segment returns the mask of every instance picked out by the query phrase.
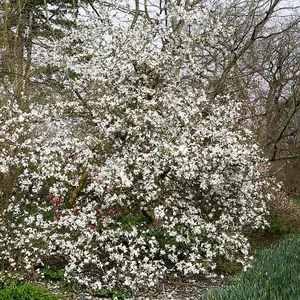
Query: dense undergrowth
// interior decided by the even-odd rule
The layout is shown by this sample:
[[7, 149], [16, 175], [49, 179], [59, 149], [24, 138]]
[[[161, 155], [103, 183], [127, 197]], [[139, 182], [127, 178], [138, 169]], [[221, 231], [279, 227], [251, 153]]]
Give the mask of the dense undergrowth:
[[[235, 299], [240, 300], [247, 299], [254, 300], [259, 299], [263, 300], [268, 299], [300, 299], [300, 293], [298, 285], [300, 270], [300, 263], [298, 251], [300, 247], [300, 237], [298, 228], [296, 223], [294, 227], [285, 226], [281, 221], [281, 216], [271, 216], [269, 219], [270, 227], [265, 230], [256, 231], [249, 234], [249, 239], [252, 247], [251, 254], [255, 256], [253, 267], [243, 273], [241, 265], [224, 263], [220, 272], [229, 275], [227, 284], [223, 287], [209, 290], [199, 299], [216, 300], [224, 300]], [[44, 286], [48, 284], [57, 286], [56, 291], [61, 293], [61, 296], [51, 294], [41, 287], [30, 285], [23, 281], [22, 274], [18, 274], [4, 271], [0, 273], [0, 300], [9, 299], [53, 300], [60, 299], [72, 299], [80, 294], [80, 287], [68, 282], [64, 279], [64, 269], [59, 267], [40, 267], [42, 275], [40, 279], [40, 284]], [[95, 299], [99, 298], [114, 299], [128, 299], [128, 294], [121, 289], [102, 289], [94, 292]], [[230, 274], [235, 274], [232, 278]]]

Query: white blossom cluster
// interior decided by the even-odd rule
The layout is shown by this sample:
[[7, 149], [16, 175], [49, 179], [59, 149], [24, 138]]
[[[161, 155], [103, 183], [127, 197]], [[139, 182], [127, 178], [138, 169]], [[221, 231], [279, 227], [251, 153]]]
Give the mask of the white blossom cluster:
[[[0, 143], [3, 150], [0, 156], [0, 172], [7, 173], [13, 168], [18, 168], [20, 175], [12, 196], [0, 217], [0, 258], [14, 268], [32, 271], [52, 256], [65, 257], [65, 276], [94, 289], [124, 287], [134, 291], [139, 287], [155, 284], [170, 273], [185, 275], [214, 272], [220, 259], [247, 264], [249, 244], [241, 231], [246, 227], [258, 228], [265, 226], [267, 183], [262, 177], [262, 169], [265, 162], [257, 145], [253, 143], [251, 133], [240, 120], [242, 105], [232, 96], [210, 97], [201, 76], [201, 60], [197, 60], [201, 45], [217, 42], [213, 38], [223, 33], [221, 27], [209, 32], [211, 21], [204, 8], [197, 5], [190, 9], [178, 7], [170, 0], [169, 13], [150, 22], [147, 18], [140, 18], [134, 25], [129, 27], [105, 18], [80, 26], [55, 45], [55, 51], [47, 63], [55, 64], [66, 72], [65, 82], [75, 91], [71, 99], [57, 98], [39, 105], [33, 103], [28, 109], [23, 110], [12, 102], [1, 108]], [[70, 208], [70, 200], [75, 190], [79, 190]], [[153, 220], [160, 220], [160, 226], [151, 226]], [[71, 70], [76, 76], [67, 77]]]

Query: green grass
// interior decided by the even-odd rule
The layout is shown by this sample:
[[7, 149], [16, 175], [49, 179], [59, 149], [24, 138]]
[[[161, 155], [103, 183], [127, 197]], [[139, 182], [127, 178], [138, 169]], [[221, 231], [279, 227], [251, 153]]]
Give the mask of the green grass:
[[285, 238], [277, 245], [269, 249], [262, 250], [258, 255], [252, 268], [238, 276], [232, 278], [228, 286], [217, 288], [207, 291], [205, 295], [198, 299], [215, 300], [288, 300], [300, 300], [300, 235], [294, 235]]
[[54, 295], [50, 294], [45, 290], [43, 288], [25, 283], [26, 284], [17, 284], [16, 282], [12, 282], [11, 284], [1, 289], [0, 290], [0, 300], [58, 300], [61, 298], [57, 295]]

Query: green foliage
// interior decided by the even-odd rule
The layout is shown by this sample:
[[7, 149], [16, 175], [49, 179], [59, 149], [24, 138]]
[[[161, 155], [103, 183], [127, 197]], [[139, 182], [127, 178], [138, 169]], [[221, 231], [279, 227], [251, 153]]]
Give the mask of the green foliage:
[[104, 298], [119, 299], [124, 299], [124, 295], [123, 291], [118, 289], [113, 288], [109, 290], [105, 289], [100, 290], [99, 293], [100, 298]]
[[57, 267], [52, 267], [47, 266], [40, 268], [40, 270], [44, 275], [45, 280], [50, 281], [58, 282], [60, 287], [60, 291], [64, 293], [67, 292], [73, 292], [74, 290], [75, 285], [74, 282], [71, 281], [64, 278], [64, 269]]
[[44, 268], [40, 268], [40, 269], [43, 273], [46, 280], [55, 281], [57, 281], [63, 278], [64, 276], [64, 270], [56, 267], [42, 267]]
[[295, 201], [296, 205], [300, 206], [300, 196], [298, 196], [294, 198], [294, 203]]
[[276, 217], [271, 217], [269, 221], [270, 225], [269, 231], [276, 234], [282, 235], [284, 233], [284, 229], [285, 230], [283, 225], [280, 220]]
[[[243, 268], [241, 264], [236, 262], [226, 261], [222, 260], [224, 261], [220, 261], [219, 265], [216, 269], [216, 272], [221, 274], [225, 274], [236, 275], [241, 273], [242, 271], [243, 273]], [[222, 259], [221, 257], [220, 260]]]
[[119, 216], [118, 218], [122, 225], [124, 229], [129, 230], [131, 230], [133, 226], [141, 226], [141, 224], [145, 224], [145, 225], [149, 223], [149, 221], [145, 215], [141, 213], [131, 213], [124, 216]]
[[48, 293], [47, 291], [40, 287], [27, 284], [28, 283], [22, 284], [17, 284], [16, 282], [12, 282], [11, 284], [1, 289], [0, 290], [0, 300], [58, 300], [61, 298], [57, 295], [53, 295]]
[[60, 287], [60, 291], [63, 293], [72, 293], [76, 287], [75, 283], [74, 282], [69, 280], [63, 279], [64, 280], [60, 280], [59, 283]]
[[67, 72], [67, 77], [73, 80], [77, 79], [78, 77], [79, 79], [79, 74], [78, 74], [74, 71], [70, 69], [68, 69]]
[[227, 287], [216, 288], [206, 292], [205, 298], [200, 298], [198, 299], [217, 300], [242, 300], [240, 299], [255, 300], [259, 299], [262, 300], [272, 299], [281, 300], [289, 299], [294, 300], [300, 299], [300, 290], [299, 286], [300, 276], [300, 261], [299, 257], [300, 241], [300, 236], [298, 235], [286, 237], [279, 245], [272, 248], [262, 250], [259, 254], [252, 268], [238, 276], [233, 278]]
[[270, 226], [267, 231], [272, 234], [278, 235], [282, 236], [286, 234], [290, 234], [293, 232], [293, 228], [289, 226], [287, 227], [283, 225], [279, 218], [275, 216], [270, 216], [268, 220], [270, 224]]
[[5, 272], [0, 271], [0, 289], [2, 289], [8, 286], [13, 282], [21, 282], [22, 278], [22, 276], [21, 275], [14, 272], [9, 272], [5, 271]]

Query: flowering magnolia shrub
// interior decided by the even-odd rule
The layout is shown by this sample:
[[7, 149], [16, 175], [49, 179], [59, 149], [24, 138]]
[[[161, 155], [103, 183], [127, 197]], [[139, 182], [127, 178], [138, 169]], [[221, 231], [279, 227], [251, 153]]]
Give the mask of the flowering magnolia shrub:
[[[11, 198], [7, 200], [0, 218], [0, 247], [1, 263], [17, 270], [25, 270], [29, 273], [56, 257], [63, 257], [65, 276], [93, 289], [120, 287], [134, 291], [140, 287], [153, 285], [171, 273], [180, 275], [203, 274], [211, 275], [220, 261], [228, 260], [247, 264], [249, 244], [241, 232], [246, 226], [256, 228], [265, 226], [265, 200], [268, 195], [268, 183], [262, 179], [263, 160], [259, 148], [252, 141], [251, 133], [241, 121], [242, 105], [232, 96], [208, 96], [202, 77], [197, 58], [202, 45], [215, 45], [218, 35], [223, 34], [221, 27], [210, 32], [211, 22], [203, 7], [197, 5], [182, 11], [174, 3], [168, 7], [170, 13], [161, 16], [154, 22], [142, 17], [130, 26], [111, 21], [111, 11], [103, 9], [104, 18], [80, 26], [56, 44], [51, 62], [61, 68], [59, 77], [66, 71], [65, 83], [75, 92], [70, 100], [57, 95], [51, 99], [34, 103], [24, 110], [11, 100], [1, 108], [0, 115], [3, 122], [0, 126], [1, 139], [0, 172], [7, 173], [16, 167], [20, 175]], [[199, 32], [205, 32], [203, 40], [197, 37]], [[195, 18], [203, 12], [202, 19]]]

